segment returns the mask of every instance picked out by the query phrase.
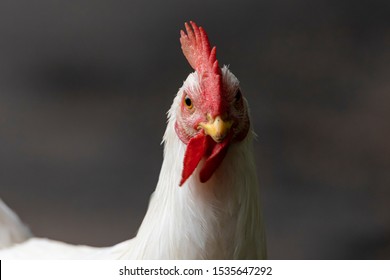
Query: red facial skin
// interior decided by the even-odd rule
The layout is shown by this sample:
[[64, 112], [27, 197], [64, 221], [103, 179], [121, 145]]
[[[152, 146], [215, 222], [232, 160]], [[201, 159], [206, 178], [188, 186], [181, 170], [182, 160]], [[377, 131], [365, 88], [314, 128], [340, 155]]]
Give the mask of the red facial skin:
[[[204, 157], [205, 161], [199, 174], [201, 183], [204, 183], [208, 181], [222, 162], [227, 153], [231, 143], [242, 141], [247, 135], [249, 128], [249, 119], [244, 101], [238, 88], [233, 93], [225, 91], [225, 94], [204, 94], [200, 93], [184, 92], [183, 95], [177, 120], [175, 125], [175, 129], [177, 134], [183, 143], [187, 144], [183, 165], [182, 177], [179, 185], [183, 185], [192, 174], [200, 162]], [[199, 127], [199, 123], [208, 121], [210, 117], [213, 119], [220, 115], [224, 121], [231, 120], [233, 124], [226, 138], [221, 142], [217, 143]], [[190, 98], [193, 105], [189, 107], [185, 102], [185, 98]]]

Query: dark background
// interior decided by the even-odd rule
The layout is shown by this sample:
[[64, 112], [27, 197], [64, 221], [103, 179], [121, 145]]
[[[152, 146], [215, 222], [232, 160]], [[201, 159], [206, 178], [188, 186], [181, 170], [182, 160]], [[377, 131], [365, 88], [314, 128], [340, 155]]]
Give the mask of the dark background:
[[134, 236], [147, 208], [149, 197], [156, 184], [162, 160], [162, 147], [160, 143], [166, 124], [166, 114], [178, 89], [191, 70], [180, 51], [179, 32], [185, 21], [194, 20], [206, 28], [212, 43], [218, 46], [218, 56], [221, 64], [229, 64], [232, 71], [240, 79], [243, 91], [250, 104], [254, 127], [259, 137], [255, 144], [267, 229], [270, 259], [390, 259], [390, 36], [390, 1], [303, 1], [80, 1], [2, 1], [0, 5], [0, 197], [22, 217], [36, 235], [69, 242], [101, 246], [111, 245]]

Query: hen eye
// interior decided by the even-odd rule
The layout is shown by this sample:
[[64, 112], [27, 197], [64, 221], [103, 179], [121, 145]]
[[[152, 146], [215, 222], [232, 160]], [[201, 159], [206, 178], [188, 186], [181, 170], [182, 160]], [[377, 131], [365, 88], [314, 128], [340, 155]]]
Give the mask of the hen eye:
[[238, 89], [235, 95], [235, 102], [237, 102], [241, 99], [242, 95], [241, 91], [239, 90], [241, 89]]
[[191, 99], [187, 96], [185, 96], [184, 101], [185, 104], [188, 109], [192, 109], [193, 108], [193, 104]]

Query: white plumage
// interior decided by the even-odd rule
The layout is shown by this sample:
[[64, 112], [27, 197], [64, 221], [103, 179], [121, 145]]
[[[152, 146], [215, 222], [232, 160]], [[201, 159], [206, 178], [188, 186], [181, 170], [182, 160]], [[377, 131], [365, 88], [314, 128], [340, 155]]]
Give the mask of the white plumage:
[[32, 236], [29, 230], [20, 220], [18, 216], [9, 209], [5, 203], [0, 199], [0, 249], [8, 247], [16, 243], [22, 242], [26, 240]]
[[[168, 123], [164, 136], [164, 157], [156, 189], [152, 196], [146, 215], [136, 236], [132, 239], [107, 248], [96, 248], [85, 246], [69, 245], [61, 242], [38, 238], [30, 238], [29, 233], [16, 216], [0, 201], [0, 248], [9, 247], [0, 251], [0, 259], [261, 259], [266, 258], [266, 252], [264, 228], [260, 208], [259, 188], [254, 159], [253, 142], [253, 133], [251, 129], [244, 140], [231, 144], [225, 158], [208, 181], [201, 184], [198, 174], [204, 163], [204, 159], [199, 163], [194, 172], [179, 188], [183, 167], [183, 160], [186, 150], [186, 145], [179, 138], [175, 130], [176, 119], [180, 114], [180, 105], [186, 92], [199, 90], [200, 78], [197, 72], [190, 74], [179, 91], [168, 113]], [[223, 89], [234, 93], [238, 87], [238, 79], [225, 67], [221, 69]]]

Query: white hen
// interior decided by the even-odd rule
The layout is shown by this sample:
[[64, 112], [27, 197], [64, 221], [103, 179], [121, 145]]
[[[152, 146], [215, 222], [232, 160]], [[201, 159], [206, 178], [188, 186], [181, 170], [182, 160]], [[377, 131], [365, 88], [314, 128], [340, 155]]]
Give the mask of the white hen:
[[[249, 122], [247, 102], [242, 96], [237, 78], [225, 67], [219, 68], [215, 55], [215, 47], [211, 48], [205, 31], [194, 23], [185, 24], [186, 32], [181, 31], [181, 41], [183, 52], [195, 72], [190, 74], [179, 91], [169, 111], [169, 119], [164, 138], [164, 158], [156, 190], [153, 194], [145, 217], [135, 238], [107, 248], [95, 248], [84, 246], [69, 245], [61, 242], [38, 238], [33, 238], [0, 251], [0, 259], [37, 259], [178, 259], [266, 259], [266, 250], [264, 228], [260, 210], [259, 189], [253, 151], [253, 133]], [[28, 236], [24, 228], [8, 209], [3, 207], [0, 213], [0, 220], [8, 220], [1, 224], [0, 247], [23, 241]], [[11, 239], [4, 238], [4, 232], [12, 232]], [[15, 228], [19, 229], [15, 234]]]

